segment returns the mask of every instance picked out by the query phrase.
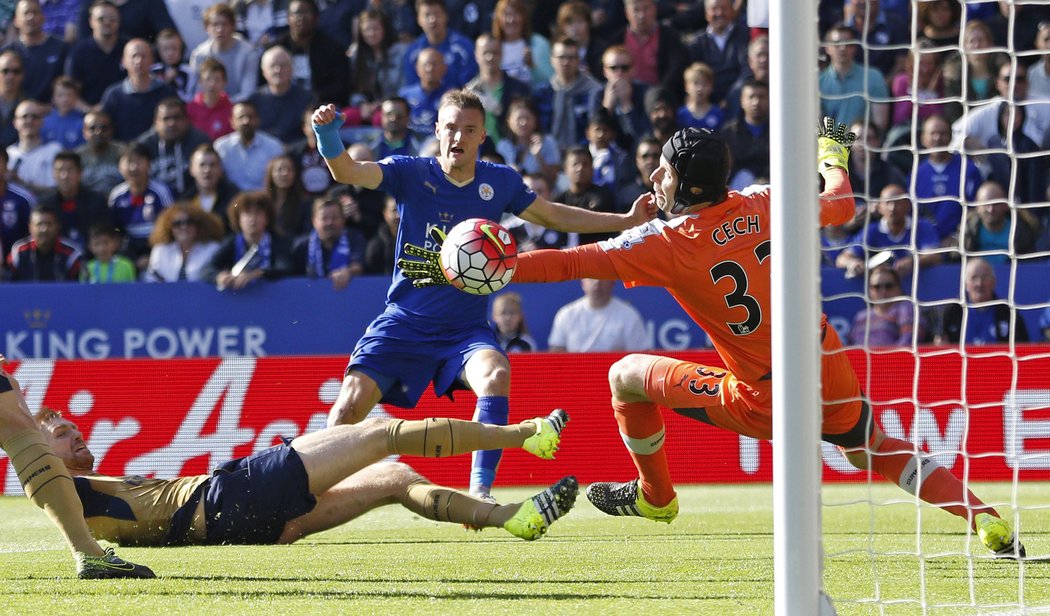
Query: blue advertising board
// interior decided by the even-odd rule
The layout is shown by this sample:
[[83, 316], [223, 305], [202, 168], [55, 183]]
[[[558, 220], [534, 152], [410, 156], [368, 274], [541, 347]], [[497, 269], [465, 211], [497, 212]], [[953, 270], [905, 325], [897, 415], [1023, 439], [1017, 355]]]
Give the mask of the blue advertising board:
[[[0, 284], [0, 351], [10, 359], [48, 358], [69, 359], [208, 357], [223, 356], [348, 355], [370, 321], [383, 309], [388, 278], [363, 276], [353, 280], [347, 289], [336, 293], [326, 281], [295, 279], [256, 284], [240, 292], [221, 292], [204, 283], [96, 285], [60, 284]], [[709, 346], [707, 337], [663, 289], [641, 287], [629, 290], [618, 286], [617, 294], [637, 307], [647, 324], [651, 348], [677, 350]], [[522, 295], [529, 331], [544, 349], [556, 309], [582, 296], [578, 281], [550, 284], [514, 285], [510, 288]], [[835, 327], [843, 332], [864, 304], [862, 280], [843, 278], [841, 270], [825, 269], [822, 273], [824, 307]], [[1050, 297], [1050, 266], [1039, 264], [1017, 267], [1014, 298], [1035, 339], [1039, 339], [1038, 320]], [[946, 265], [925, 270], [920, 281], [920, 302], [957, 301], [963, 291], [959, 266]], [[1009, 266], [998, 269], [998, 295], [1006, 297], [1012, 284]]]

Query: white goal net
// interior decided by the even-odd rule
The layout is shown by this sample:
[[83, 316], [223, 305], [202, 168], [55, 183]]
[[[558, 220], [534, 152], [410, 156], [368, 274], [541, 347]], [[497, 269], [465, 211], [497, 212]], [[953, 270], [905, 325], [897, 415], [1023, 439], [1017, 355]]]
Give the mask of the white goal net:
[[[846, 0], [843, 12], [822, 9], [821, 111], [853, 126], [859, 137], [851, 159], [851, 179], [861, 207], [853, 223], [823, 231], [823, 296], [825, 312], [849, 349], [873, 416], [889, 438], [906, 442], [920, 463], [903, 468], [902, 485], [913, 474], [912, 494], [870, 470], [854, 469], [832, 445], [824, 446], [823, 532], [826, 589], [840, 614], [1050, 614], [1050, 539], [1050, 154], [1050, 3], [1045, 1], [961, 2], [945, 0], [878, 1]], [[987, 510], [964, 495], [926, 481], [937, 466], [950, 472], [977, 498], [1008, 522], [1029, 556], [1020, 562], [996, 558], [963, 516]], [[852, 63], [842, 57], [841, 49], [856, 50]], [[836, 24], [851, 25], [852, 36]]]

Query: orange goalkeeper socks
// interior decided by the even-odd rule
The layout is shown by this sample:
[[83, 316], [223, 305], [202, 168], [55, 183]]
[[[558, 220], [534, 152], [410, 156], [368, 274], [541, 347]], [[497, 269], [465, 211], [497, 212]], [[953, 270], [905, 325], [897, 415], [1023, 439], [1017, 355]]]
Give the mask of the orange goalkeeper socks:
[[646, 502], [657, 507], [665, 506], [676, 496], [670, 477], [666, 453], [663, 446], [665, 433], [662, 415], [656, 404], [650, 402], [640, 403], [628, 403], [619, 401], [613, 398], [612, 405], [621, 436], [638, 471], [640, 480], [639, 484]]
[[922, 500], [939, 507], [966, 520], [973, 527], [973, 518], [979, 513], [987, 513], [996, 517], [1001, 517], [994, 509], [986, 505], [970, 491], [953, 474], [930, 457], [920, 457], [915, 455], [914, 446], [909, 442], [887, 436], [877, 450], [871, 457], [871, 466], [873, 470], [889, 480], [898, 483], [902, 489], [912, 494], [919, 490], [918, 495]]

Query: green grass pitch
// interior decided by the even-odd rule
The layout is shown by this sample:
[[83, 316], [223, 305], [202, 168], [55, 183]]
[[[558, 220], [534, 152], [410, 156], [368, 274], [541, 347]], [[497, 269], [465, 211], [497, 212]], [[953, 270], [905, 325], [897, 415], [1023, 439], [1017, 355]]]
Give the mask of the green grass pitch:
[[[152, 566], [161, 578], [148, 581], [81, 581], [74, 578], [71, 558], [45, 516], [24, 498], [0, 497], [0, 572], [1, 614], [226, 614], [628, 614], [633, 613], [772, 614], [773, 588], [772, 487], [762, 484], [744, 486], [691, 486], [679, 488], [682, 513], [672, 525], [604, 516], [581, 496], [574, 511], [541, 540], [527, 544], [495, 528], [475, 534], [456, 526], [425, 521], [396, 506], [379, 509], [350, 524], [290, 546], [121, 549], [120, 555]], [[929, 506], [917, 510], [910, 497], [891, 485], [825, 485], [824, 500], [825, 585], [840, 614], [1020, 614], [1021, 604], [1036, 609], [1028, 613], [1050, 613], [1050, 562], [1019, 563], [988, 560], [984, 549], [958, 519]], [[1017, 489], [1024, 535], [1030, 556], [1050, 555], [1050, 483], [1023, 483]], [[1011, 502], [1010, 485], [979, 484], [975, 490], [990, 503]], [[496, 490], [502, 500], [518, 499], [527, 490]]]

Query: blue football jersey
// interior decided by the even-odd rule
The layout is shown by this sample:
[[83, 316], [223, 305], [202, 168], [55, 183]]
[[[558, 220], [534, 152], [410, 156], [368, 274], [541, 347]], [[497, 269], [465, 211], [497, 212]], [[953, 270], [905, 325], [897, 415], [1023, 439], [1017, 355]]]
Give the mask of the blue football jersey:
[[[506, 211], [518, 215], [532, 204], [537, 197], [524, 183], [520, 175], [508, 166], [478, 160], [473, 181], [459, 187], [446, 176], [435, 158], [393, 156], [382, 160], [383, 180], [379, 188], [396, 198], [401, 218], [398, 234], [395, 259], [402, 258], [404, 243], [410, 243], [430, 249], [437, 249], [429, 233], [434, 226], [446, 231], [468, 218], [483, 218], [498, 222]], [[416, 289], [396, 266], [387, 298], [388, 313], [426, 319], [433, 327], [444, 329], [478, 325], [487, 321], [488, 298], [471, 295], [449, 286]]]

